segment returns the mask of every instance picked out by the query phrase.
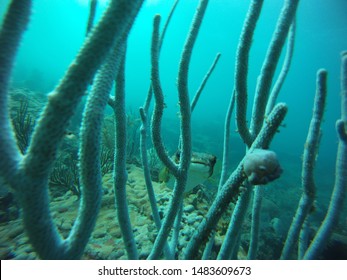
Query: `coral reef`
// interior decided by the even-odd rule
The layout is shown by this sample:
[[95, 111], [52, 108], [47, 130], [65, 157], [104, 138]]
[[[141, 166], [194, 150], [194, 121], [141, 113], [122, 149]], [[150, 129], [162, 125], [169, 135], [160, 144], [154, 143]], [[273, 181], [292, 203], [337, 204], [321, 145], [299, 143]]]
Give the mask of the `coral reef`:
[[[192, 114], [202, 91], [221, 55], [217, 55], [194, 96], [190, 102], [189, 74], [192, 55], [210, 0], [200, 0], [182, 49], [177, 76], [177, 90], [179, 113], [178, 146], [179, 160], [172, 159], [163, 140], [163, 117], [166, 96], [160, 74], [160, 52], [168, 25], [179, 1], [175, 1], [163, 28], [159, 28], [162, 16], [154, 15], [150, 55], [151, 66], [149, 88], [143, 106], [139, 108], [140, 119], [133, 113], [126, 113], [125, 72], [128, 36], [144, 1], [111, 0], [97, 24], [92, 29], [97, 1], [91, 1], [86, 40], [60, 81], [48, 96], [38, 115], [30, 110], [32, 101], [25, 98], [11, 107], [9, 100], [11, 75], [17, 52], [30, 20], [32, 0], [11, 0], [0, 30], [0, 179], [3, 222], [0, 226], [1, 238], [1, 259], [185, 259], [280, 258], [319, 259], [328, 243], [343, 207], [347, 181], [347, 52], [342, 53], [341, 82], [341, 117], [336, 123], [338, 138], [335, 184], [325, 217], [320, 226], [312, 233], [309, 219], [314, 210], [315, 187], [313, 172], [318, 151], [325, 96], [327, 91], [325, 70], [318, 71], [316, 99], [302, 166], [302, 197], [288, 233], [275, 199], [265, 196], [267, 187], [257, 187], [278, 179], [282, 171], [275, 153], [269, 150], [272, 141], [287, 114], [288, 105], [275, 102], [288, 71], [293, 54], [295, 31], [295, 17], [299, 0], [285, 0], [282, 7], [257, 80], [250, 125], [246, 120], [248, 101], [247, 81], [249, 58], [254, 33], [263, 5], [264, 0], [252, 0], [244, 22], [236, 54], [234, 85], [225, 119], [223, 155], [218, 186], [213, 196], [200, 187], [185, 195], [185, 190], [195, 163], [192, 159]], [[245, 153], [233, 169], [229, 165], [231, 116], [235, 106], [238, 133], [243, 141]], [[151, 179], [151, 175], [158, 159], [174, 178], [172, 191]], [[279, 76], [273, 87], [276, 71], [286, 40], [288, 47]], [[261, 227], [261, 205], [273, 209], [266, 212], [267, 235]], [[86, 95], [81, 121], [74, 122], [74, 130], [69, 127]], [[210, 156], [208, 165], [202, 169], [210, 176], [217, 158]], [[112, 109], [112, 120], [105, 120], [104, 112], [108, 104]], [[269, 253], [259, 252], [259, 248], [266, 250], [274, 244], [278, 245]], [[16, 204], [21, 210], [20, 220], [13, 209]], [[151, 136], [152, 150], [148, 150], [150, 145], [147, 136]], [[298, 243], [299, 250], [293, 253]]]

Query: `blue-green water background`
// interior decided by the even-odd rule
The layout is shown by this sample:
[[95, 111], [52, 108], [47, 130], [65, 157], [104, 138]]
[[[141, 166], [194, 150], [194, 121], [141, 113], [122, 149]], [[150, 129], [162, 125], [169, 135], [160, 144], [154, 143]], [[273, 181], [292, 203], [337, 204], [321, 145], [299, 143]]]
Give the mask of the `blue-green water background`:
[[[347, 0], [302, 0], [298, 8], [296, 42], [292, 65], [278, 100], [288, 104], [289, 111], [285, 121], [285, 126], [276, 137], [271, 148], [277, 152], [284, 170], [284, 176], [281, 180], [285, 188], [300, 188], [300, 180], [301, 158], [311, 115], [315, 88], [316, 71], [324, 67], [329, 72], [328, 83], [329, 92], [326, 113], [323, 125], [323, 135], [316, 170], [318, 197], [323, 205], [328, 201], [334, 180], [337, 139], [335, 129], [335, 122], [340, 116], [340, 52], [347, 49]], [[194, 149], [214, 153], [221, 159], [224, 118], [234, 84], [235, 53], [242, 26], [250, 1], [237, 0], [211, 0], [194, 49], [189, 76], [189, 90], [192, 98], [218, 51], [222, 54], [220, 61], [207, 84], [193, 116], [193, 135]], [[34, 6], [31, 22], [21, 46], [13, 75], [13, 85], [30, 87], [41, 92], [50, 92], [58, 82], [73, 59], [84, 40], [88, 11], [88, 0], [36, 0]], [[160, 13], [165, 19], [174, 0], [146, 1], [136, 21], [129, 39], [126, 71], [127, 107], [135, 112], [143, 103], [148, 90], [150, 65], [150, 44], [153, 15]], [[178, 65], [183, 46], [198, 0], [181, 0], [174, 15], [163, 46], [160, 63], [162, 83], [165, 95], [167, 125], [163, 132], [172, 135], [172, 123], [178, 120], [178, 108], [176, 82]], [[279, 0], [266, 0], [264, 4], [263, 11], [256, 31], [250, 58], [250, 69], [248, 78], [249, 92], [249, 115], [251, 111], [254, 89], [259, 72], [283, 2]], [[244, 153], [244, 145], [235, 131], [231, 141], [231, 162], [235, 165]], [[2, 17], [8, 1], [1, 0], [0, 5], [0, 14]], [[166, 137], [167, 145], [174, 148], [177, 141], [172, 141], [172, 137]], [[105, 7], [104, 3], [98, 7], [98, 17]]]

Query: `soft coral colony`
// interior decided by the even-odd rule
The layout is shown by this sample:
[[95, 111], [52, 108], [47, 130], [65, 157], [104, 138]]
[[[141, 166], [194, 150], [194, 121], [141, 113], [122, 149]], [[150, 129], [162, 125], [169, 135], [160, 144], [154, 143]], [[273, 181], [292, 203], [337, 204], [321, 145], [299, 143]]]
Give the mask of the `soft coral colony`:
[[[58, 85], [51, 92], [36, 124], [27, 150], [23, 155], [17, 145], [9, 114], [9, 93], [11, 74], [18, 49], [29, 22], [32, 9], [32, 0], [11, 0], [0, 30], [0, 175], [3, 182], [10, 187], [20, 205], [25, 231], [35, 252], [41, 259], [76, 259], [81, 258], [92, 234], [100, 208], [102, 196], [102, 174], [100, 161], [102, 125], [105, 107], [109, 104], [114, 110], [116, 132], [113, 181], [118, 220], [127, 254], [128, 259], [139, 259], [138, 245], [135, 241], [126, 198], [126, 136], [127, 122], [124, 85], [127, 38], [138, 13], [143, 9], [143, 0], [111, 0], [98, 23], [90, 30], [97, 1], [91, 1], [89, 33], [83, 45]], [[160, 28], [161, 15], [154, 16], [151, 49], [151, 76], [149, 91], [140, 110], [142, 125], [140, 130], [142, 163], [154, 223], [157, 230], [155, 240], [147, 259], [174, 258], [194, 259], [211, 257], [217, 223], [232, 201], [236, 203], [225, 238], [219, 250], [215, 255], [217, 259], [230, 259], [236, 256], [239, 249], [240, 229], [253, 192], [252, 228], [248, 254], [249, 260], [257, 257], [259, 226], [259, 214], [262, 198], [262, 185], [278, 178], [282, 171], [275, 153], [269, 150], [270, 144], [287, 112], [287, 104], [275, 102], [289, 68], [293, 53], [295, 33], [295, 16], [300, 0], [285, 0], [276, 25], [257, 83], [252, 115], [249, 127], [246, 121], [248, 60], [253, 36], [264, 1], [260, 0], [251, 1], [239, 40], [236, 56], [234, 86], [225, 120], [222, 172], [217, 193], [206, 215], [192, 235], [186, 247], [178, 254], [177, 244], [182, 217], [183, 197], [192, 161], [191, 116], [200, 95], [219, 58], [219, 53], [191, 103], [188, 88], [188, 73], [194, 46], [207, 9], [210, 1], [200, 0], [183, 48], [178, 71], [177, 88], [180, 107], [180, 127], [179, 160], [173, 160], [167, 153], [162, 137], [162, 118], [165, 102], [159, 72], [159, 56], [166, 29], [179, 1], [176, 0], [161, 33]], [[321, 122], [325, 108], [326, 84], [327, 74], [325, 70], [318, 71], [314, 108], [304, 153], [303, 163], [302, 196], [286, 239], [281, 258], [286, 259], [296, 256], [303, 259], [317, 259], [329, 239], [343, 205], [343, 199], [347, 186], [347, 52], [342, 54], [341, 81], [341, 118], [336, 124], [338, 143], [335, 184], [327, 213], [313, 240], [299, 238], [300, 233], [305, 237], [305, 225], [315, 198], [315, 186], [313, 171], [319, 144]], [[69, 235], [63, 239], [51, 215], [48, 182], [50, 173], [69, 122], [90, 85], [81, 125], [78, 157], [79, 163], [80, 196], [78, 214]], [[174, 179], [173, 192], [163, 218], [159, 215], [149, 171], [147, 148], [147, 138], [151, 134], [154, 151]], [[229, 150], [230, 122], [234, 105], [236, 110], [237, 129], [246, 147], [245, 156], [234, 170], [229, 170], [227, 159]], [[273, 83], [276, 68], [286, 41], [287, 50], [279, 78]], [[110, 95], [115, 80], [115, 95]], [[299, 241], [300, 252], [294, 252]], [[153, 113], [149, 110], [153, 98]]]

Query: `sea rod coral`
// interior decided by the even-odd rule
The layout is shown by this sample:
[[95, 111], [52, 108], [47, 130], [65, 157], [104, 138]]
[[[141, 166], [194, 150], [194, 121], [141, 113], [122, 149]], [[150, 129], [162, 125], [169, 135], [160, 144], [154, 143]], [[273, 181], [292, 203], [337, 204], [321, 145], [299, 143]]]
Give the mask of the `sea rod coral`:
[[[195, 96], [190, 100], [189, 74], [192, 55], [209, 5], [213, 5], [213, 1], [200, 0], [182, 49], [177, 76], [177, 92], [179, 108], [179, 159], [172, 160], [163, 140], [163, 116], [166, 94], [161, 77], [160, 53], [166, 31], [179, 0], [175, 0], [164, 27], [160, 31], [161, 15], [154, 15], [150, 54], [151, 69], [148, 93], [140, 110], [142, 125], [140, 129], [141, 139], [140, 145], [142, 165], [152, 213], [154, 242], [145, 256], [140, 254], [140, 240], [136, 240], [130, 217], [131, 208], [127, 204], [127, 182], [126, 149], [127, 137], [125, 91], [125, 70], [128, 36], [135, 20], [143, 5], [144, 0], [111, 0], [98, 23], [92, 28], [97, 1], [92, 1], [85, 42], [57, 86], [49, 93], [47, 102], [35, 124], [28, 148], [23, 156], [16, 143], [15, 134], [10, 121], [8, 99], [12, 70], [23, 35], [29, 24], [32, 7], [32, 0], [11, 0], [0, 30], [0, 180], [10, 187], [18, 201], [22, 212], [23, 223], [30, 243], [40, 259], [77, 259], [82, 257], [94, 229], [101, 205], [102, 192], [101, 149], [102, 124], [106, 105], [112, 106], [115, 122], [115, 152], [112, 176], [118, 222], [128, 259], [160, 259], [237, 258], [241, 242], [241, 230], [253, 195], [253, 203], [250, 239], [247, 259], [257, 259], [262, 191], [266, 184], [278, 178], [282, 171], [275, 153], [270, 150], [271, 143], [288, 112], [287, 104], [275, 102], [289, 69], [293, 53], [295, 33], [295, 18], [300, 0], [284, 0], [257, 82], [250, 125], [246, 119], [249, 95], [247, 84], [250, 52], [257, 23], [263, 7], [264, 0], [251, 0], [241, 33], [236, 54], [234, 83], [225, 120], [222, 170], [216, 194], [206, 211], [206, 215], [193, 230], [185, 246], [179, 246], [180, 230], [190, 226], [183, 217], [184, 193], [188, 179], [192, 156], [192, 114], [202, 91], [221, 55], [218, 53]], [[313, 168], [318, 151], [321, 123], [323, 116], [326, 91], [326, 70], [320, 70], [317, 75], [317, 90], [314, 109], [303, 162], [303, 194], [284, 245], [281, 258], [287, 259], [293, 256], [303, 259], [317, 258], [329, 239], [343, 205], [347, 184], [347, 56], [345, 51], [342, 55], [341, 86], [342, 114], [336, 125], [339, 143], [336, 164], [336, 180], [327, 215], [312, 241], [308, 238], [298, 240], [298, 236], [308, 236], [305, 227], [314, 198]], [[67, 238], [63, 238], [52, 217], [48, 187], [49, 179], [58, 150], [69, 122], [82, 98], [88, 94], [80, 127], [79, 160], [80, 199], [77, 217]], [[152, 142], [152, 148], [164, 166], [174, 177], [174, 187], [164, 212], [160, 212], [151, 179], [147, 152], [150, 135]], [[244, 144], [245, 154], [233, 170], [229, 167], [230, 124], [234, 106], [238, 133]], [[215, 247], [215, 239], [218, 223], [234, 201], [235, 203], [222, 243]], [[275, 74], [286, 41], [287, 49], [279, 77], [275, 82]], [[109, 96], [115, 82], [115, 95]], [[299, 252], [295, 253], [295, 246], [299, 243]]]
[[[22, 207], [24, 224], [31, 243], [40, 257], [46, 259], [67, 259], [80, 258], [82, 254], [94, 227], [101, 199], [101, 185], [100, 164], [97, 160], [100, 156], [100, 139], [98, 128], [94, 129], [94, 125], [101, 122], [102, 112], [107, 103], [109, 92], [104, 92], [96, 88], [95, 93], [91, 95], [86, 109], [82, 126], [83, 138], [80, 149], [80, 171], [82, 184], [80, 208], [78, 217], [68, 238], [63, 240], [54, 224], [49, 210], [48, 177], [58, 148], [73, 112], [98, 69], [112, 49], [120, 51], [130, 28], [143, 1], [112, 1], [92, 34], [88, 38], [61, 82], [48, 97], [48, 101], [34, 130], [32, 138], [26, 154], [22, 157], [16, 145], [8, 114], [7, 96], [11, 72], [17, 50], [24, 32], [28, 24], [31, 11], [32, 1], [28, 0], [21, 1], [13, 0], [10, 4], [0, 31], [0, 47], [1, 51], [0, 62], [0, 106], [1, 110], [0, 125], [2, 132], [0, 138], [0, 152], [2, 156], [0, 162], [1, 175], [14, 191]], [[113, 73], [117, 72], [121, 55], [117, 55], [117, 61], [113, 61]]]

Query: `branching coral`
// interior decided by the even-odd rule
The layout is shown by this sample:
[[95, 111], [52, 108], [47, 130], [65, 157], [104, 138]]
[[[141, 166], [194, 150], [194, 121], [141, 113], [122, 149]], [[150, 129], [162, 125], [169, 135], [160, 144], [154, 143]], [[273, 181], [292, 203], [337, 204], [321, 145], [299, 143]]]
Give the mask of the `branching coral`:
[[17, 110], [14, 117], [13, 116], [12, 122], [15, 133], [17, 144], [22, 154], [25, 154], [25, 152], [29, 144], [29, 143], [35, 122], [30, 112], [28, 112], [28, 100], [21, 100], [20, 105]]
[[[0, 162], [0, 177], [14, 189], [23, 211], [23, 220], [30, 242], [40, 258], [49, 259], [72, 259], [81, 257], [95, 225], [101, 202], [103, 173], [113, 170], [118, 220], [129, 259], [139, 259], [138, 248], [131, 222], [126, 193], [127, 172], [126, 165], [126, 156], [133, 155], [138, 146], [137, 135], [141, 133], [141, 154], [147, 187], [155, 224], [158, 230], [153, 246], [148, 254], [148, 259], [158, 259], [163, 255], [169, 259], [175, 258], [183, 208], [183, 195], [188, 179], [192, 153], [191, 114], [207, 79], [219, 59], [219, 53], [191, 104], [188, 88], [188, 73], [193, 50], [209, 1], [205, 0], [200, 1], [183, 49], [178, 72], [177, 88], [180, 107], [180, 160], [176, 162], [169, 157], [162, 139], [162, 118], [165, 105], [159, 70], [159, 55], [168, 22], [159, 36], [160, 15], [154, 17], [151, 51], [151, 83], [144, 107], [140, 109], [142, 125], [139, 131], [134, 119], [127, 118], [125, 110], [125, 70], [127, 37], [143, 1], [112, 0], [100, 21], [90, 33], [83, 46], [61, 81], [48, 96], [48, 100], [35, 127], [26, 153], [22, 155], [28, 142], [24, 136], [22, 148], [18, 149], [8, 113], [8, 87], [16, 52], [29, 21], [31, 0], [12, 0], [0, 32]], [[214, 231], [221, 217], [232, 201], [237, 200], [224, 241], [217, 258], [224, 259], [236, 256], [241, 233], [240, 229], [250, 202], [254, 184], [265, 184], [279, 177], [282, 171], [275, 154], [267, 150], [287, 112], [287, 106], [282, 103], [274, 105], [277, 94], [269, 101], [270, 89], [286, 38], [289, 36], [289, 48], [293, 47], [294, 28], [293, 23], [299, 0], [285, 0], [257, 83], [250, 129], [246, 124], [248, 59], [253, 35], [261, 10], [263, 1], [252, 0], [241, 36], [236, 58], [235, 85], [225, 123], [225, 137], [222, 174], [217, 194], [205, 217], [196, 228], [180, 256], [190, 260], [202, 256], [202, 248], [209, 241], [202, 257], [210, 258], [214, 240]], [[346, 185], [346, 87], [346, 54], [343, 58], [343, 113], [336, 126], [339, 138], [339, 147], [335, 188], [326, 220], [303, 258], [317, 257], [318, 252], [327, 240], [342, 203]], [[76, 194], [80, 196], [80, 205], [75, 223], [67, 239], [62, 238], [51, 216], [48, 189], [49, 180], [56, 184], [74, 186]], [[153, 93], [155, 104], [150, 126], [154, 150], [161, 161], [175, 178], [173, 193], [163, 220], [156, 206], [157, 201], [151, 183], [146, 138], [149, 127], [149, 109]], [[71, 159], [68, 169], [73, 173], [64, 173], [67, 167], [58, 161], [55, 169], [54, 164], [59, 154], [59, 147], [65, 137], [68, 124], [87, 88], [92, 83], [92, 88], [88, 96], [79, 133], [78, 165], [75, 158]], [[234, 170], [226, 170], [230, 138], [230, 120], [235, 99], [238, 130], [247, 147], [245, 156]], [[261, 193], [256, 191], [252, 221], [252, 237], [248, 258], [256, 258], [261, 198]], [[108, 149], [102, 146], [102, 126], [107, 102], [113, 106], [115, 118], [113, 133], [104, 132], [104, 143]], [[22, 130], [28, 135], [33, 120], [27, 116], [27, 107], [24, 103], [19, 109], [18, 120]], [[108, 97], [116, 77], [115, 98]], [[291, 48], [284, 69], [288, 72], [291, 56]], [[288, 245], [294, 247], [295, 239]], [[90, 21], [95, 16], [91, 13]], [[131, 123], [133, 130], [129, 129]]]

